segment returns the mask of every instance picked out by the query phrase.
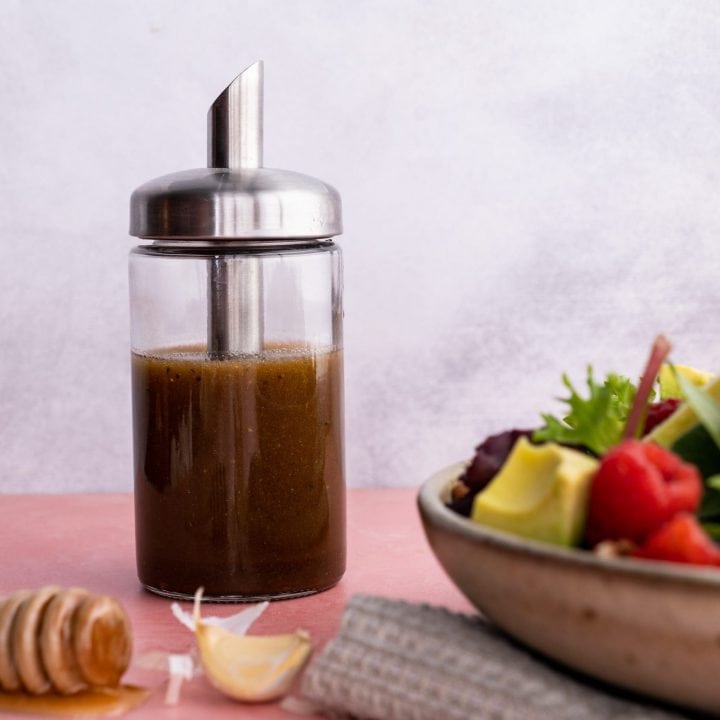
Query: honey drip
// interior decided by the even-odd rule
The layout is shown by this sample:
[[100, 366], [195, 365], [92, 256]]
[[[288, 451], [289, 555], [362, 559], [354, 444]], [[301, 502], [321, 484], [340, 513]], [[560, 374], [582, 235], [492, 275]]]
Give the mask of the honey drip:
[[61, 717], [100, 716], [116, 716], [140, 705], [149, 697], [150, 691], [139, 687], [122, 685], [114, 688], [96, 688], [65, 696], [53, 694], [34, 696], [19, 692], [15, 693], [0, 692], [0, 712], [34, 714]]

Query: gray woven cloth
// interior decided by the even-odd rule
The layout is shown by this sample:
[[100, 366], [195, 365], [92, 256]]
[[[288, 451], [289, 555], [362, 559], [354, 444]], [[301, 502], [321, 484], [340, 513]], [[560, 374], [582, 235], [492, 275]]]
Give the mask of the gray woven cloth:
[[481, 618], [452, 613], [446, 609], [359, 595], [352, 598], [344, 613], [339, 633], [307, 669], [302, 684], [302, 696], [322, 707], [329, 716], [392, 720], [677, 720], [685, 716], [612, 695], [576, 679], [548, 665], [510, 642]]

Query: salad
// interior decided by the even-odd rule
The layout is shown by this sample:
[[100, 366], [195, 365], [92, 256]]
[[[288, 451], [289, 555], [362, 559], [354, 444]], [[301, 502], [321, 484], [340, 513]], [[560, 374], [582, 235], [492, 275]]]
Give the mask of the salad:
[[686, 366], [676, 366], [666, 362], [671, 344], [662, 336], [656, 339], [639, 383], [612, 372], [599, 383], [588, 366], [586, 396], [578, 391], [566, 375], [562, 381], [570, 396], [562, 399], [568, 409], [562, 417], [543, 413], [541, 426], [534, 429], [512, 429], [488, 437], [477, 448], [474, 457], [453, 487], [449, 508], [481, 524], [535, 540], [571, 547], [587, 548], [603, 555], [626, 556], [700, 565], [720, 565], [720, 477], [720, 377]]

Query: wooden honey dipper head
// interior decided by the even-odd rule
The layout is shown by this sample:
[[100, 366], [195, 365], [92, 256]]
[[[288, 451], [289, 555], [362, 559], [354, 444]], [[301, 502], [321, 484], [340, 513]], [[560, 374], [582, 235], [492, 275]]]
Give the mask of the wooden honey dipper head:
[[129, 664], [131, 653], [131, 638], [129, 622], [122, 608], [116, 600], [108, 595], [91, 597], [81, 604], [76, 613], [74, 628], [73, 644], [76, 658], [83, 676], [90, 685], [99, 686], [116, 686]]
[[20, 591], [0, 602], [0, 689], [9, 692], [23, 691], [35, 695], [53, 692], [69, 695], [91, 687], [116, 686], [129, 664], [131, 653], [131, 636], [129, 622], [121, 605], [113, 597], [92, 595], [82, 588], [64, 589], [49, 585], [34, 592]]

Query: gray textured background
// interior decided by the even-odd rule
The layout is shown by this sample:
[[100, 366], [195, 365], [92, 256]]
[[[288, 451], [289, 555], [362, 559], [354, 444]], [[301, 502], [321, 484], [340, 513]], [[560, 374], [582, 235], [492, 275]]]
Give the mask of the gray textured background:
[[654, 334], [661, 329], [676, 342], [675, 360], [719, 370], [717, 332], [720, 303], [720, 3], [661, 0], [598, 2], [421, 2], [75, 1], [0, 0], [0, 491], [126, 490], [131, 484], [127, 285], [127, 202], [133, 187], [154, 176], [204, 164], [205, 112], [215, 96], [242, 68], [260, 57], [266, 61], [266, 163], [318, 175], [341, 189], [345, 205], [346, 367], [348, 478], [352, 485], [415, 485], [436, 468], [467, 455], [485, 432], [533, 421], [561, 390], [559, 376], [564, 369], [580, 381], [587, 362], [637, 375]]

